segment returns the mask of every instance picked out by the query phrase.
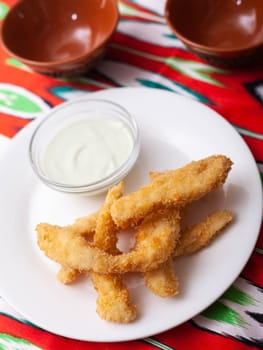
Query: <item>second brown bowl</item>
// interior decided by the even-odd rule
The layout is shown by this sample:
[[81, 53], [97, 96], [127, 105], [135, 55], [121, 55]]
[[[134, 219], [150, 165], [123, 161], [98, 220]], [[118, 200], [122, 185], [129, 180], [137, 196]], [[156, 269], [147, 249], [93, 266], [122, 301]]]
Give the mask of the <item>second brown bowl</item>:
[[189, 49], [202, 58], [212, 63], [224, 66], [229, 66], [234, 67], [248, 64], [262, 56], [263, 48], [263, 0], [211, 0], [166, 0], [165, 17], [169, 26], [173, 32]]

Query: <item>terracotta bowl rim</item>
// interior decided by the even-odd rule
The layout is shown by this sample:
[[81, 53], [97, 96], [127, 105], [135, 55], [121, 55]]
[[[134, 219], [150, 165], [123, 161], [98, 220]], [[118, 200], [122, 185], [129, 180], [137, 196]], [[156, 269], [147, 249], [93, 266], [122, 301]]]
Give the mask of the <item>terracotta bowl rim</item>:
[[174, 34], [186, 45], [192, 48], [203, 52], [209, 54], [214, 55], [222, 53], [236, 54], [240, 53], [241, 54], [245, 52], [255, 50], [260, 48], [263, 44], [263, 38], [261, 42], [255, 44], [247, 45], [236, 46], [232, 48], [229, 48], [205, 45], [192, 40], [183, 35], [176, 27], [174, 23], [170, 18], [169, 13], [169, 6], [171, 1], [170, 0], [166, 0], [164, 15], [166, 21], [168, 25]]
[[0, 30], [0, 35], [3, 47], [4, 47], [8, 54], [24, 63], [29, 66], [41, 67], [45, 68], [46, 67], [58, 67], [62, 65], [65, 65], [81, 62], [87, 58], [98, 50], [104, 47], [110, 39], [114, 33], [118, 24], [119, 19], [120, 15], [118, 7], [116, 0], [105, 0], [107, 1], [111, 1], [114, 7], [115, 11], [115, 17], [112, 23], [112, 28], [103, 39], [102, 41], [95, 46], [90, 50], [80, 55], [65, 59], [48, 61], [35, 60], [27, 58], [16, 53], [9, 48], [4, 38], [3, 32], [6, 21], [10, 13], [14, 11], [21, 3], [28, 1], [29, 0], [21, 0], [11, 7], [2, 22]]

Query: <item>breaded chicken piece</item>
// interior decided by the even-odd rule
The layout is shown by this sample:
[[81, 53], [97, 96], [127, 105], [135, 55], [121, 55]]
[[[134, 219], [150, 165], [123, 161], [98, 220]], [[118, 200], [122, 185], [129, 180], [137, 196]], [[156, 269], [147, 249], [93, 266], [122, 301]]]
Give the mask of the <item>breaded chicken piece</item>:
[[111, 208], [111, 214], [113, 219], [117, 226], [123, 229], [137, 225], [146, 215], [163, 207], [175, 206], [179, 208], [186, 205], [188, 203], [198, 199], [212, 190], [220, 187], [224, 183], [232, 165], [232, 161], [228, 158], [222, 155], [216, 156], [211, 156], [201, 160], [192, 162], [183, 167], [176, 170], [166, 171], [157, 175], [152, 174], [153, 180], [147, 185], [134, 192], [122, 197], [113, 204]]
[[71, 228], [75, 233], [83, 236], [88, 239], [93, 239], [97, 224], [97, 220], [99, 212], [98, 211], [83, 217], [77, 218], [73, 224], [68, 226], [68, 228]]
[[[128, 291], [122, 280], [122, 275], [118, 274], [100, 274], [92, 271], [91, 276], [92, 283], [98, 294], [97, 301], [97, 314], [103, 319], [114, 322], [127, 323], [133, 321], [137, 315], [136, 307], [131, 303]], [[110, 215], [110, 208], [114, 201], [122, 196], [123, 190], [123, 182], [121, 182], [109, 190], [104, 203], [101, 208], [98, 215], [96, 229], [94, 237], [94, 244], [99, 248], [113, 255], [120, 253], [117, 247], [117, 229]]]
[[[179, 241], [178, 241], [174, 252], [173, 257], [197, 252], [197, 251], [206, 246], [232, 221], [233, 216], [231, 212], [227, 210], [220, 210], [210, 215], [199, 223], [188, 227], [181, 231]], [[171, 257], [168, 261], [162, 264], [156, 269], [143, 274], [145, 282], [151, 291], [155, 294], [162, 297], [167, 297], [176, 295], [179, 291], [179, 284], [174, 271], [172, 258]]]
[[213, 213], [199, 223], [185, 228], [181, 233], [179, 241], [173, 253], [173, 257], [175, 257], [194, 253], [206, 246], [233, 220], [233, 214], [228, 210], [220, 210]]
[[162, 264], [156, 269], [144, 273], [143, 275], [146, 286], [155, 294], [161, 297], [168, 297], [177, 295], [179, 291], [179, 284], [178, 280], [174, 271], [173, 260], [171, 257], [167, 261]]
[[57, 279], [62, 283], [66, 285], [71, 283], [76, 280], [76, 279], [81, 273], [82, 272], [78, 270], [70, 267], [68, 266], [61, 266], [61, 267], [57, 274]]
[[[137, 315], [136, 307], [131, 304], [128, 291], [122, 280], [123, 274], [132, 271], [142, 272], [146, 284], [153, 293], [162, 297], [172, 296], [178, 294], [178, 281], [173, 269], [173, 261], [177, 256], [194, 253], [209, 244], [214, 237], [232, 220], [233, 216], [229, 210], [220, 210], [210, 215], [200, 223], [181, 229], [181, 214], [187, 204], [200, 198], [212, 190], [220, 187], [225, 181], [232, 164], [230, 159], [221, 155], [209, 157], [189, 164], [179, 169], [162, 172], [150, 172], [151, 183], [141, 188], [136, 192], [122, 198], [123, 182], [109, 190], [105, 201], [99, 211], [83, 218], [79, 218], [71, 225], [63, 227], [43, 223], [36, 226], [39, 247], [49, 258], [59, 263], [62, 267], [58, 274], [59, 280], [66, 284], [71, 282], [81, 273], [91, 273], [92, 282], [98, 293], [97, 304], [97, 311], [101, 318], [110, 321], [126, 323], [134, 320]], [[135, 247], [126, 253], [121, 253], [117, 248], [117, 234], [121, 229], [134, 228], [135, 232]]]
[[[162, 297], [166, 297], [176, 295], [178, 292], [178, 287], [179, 285], [178, 280], [174, 272], [173, 263], [172, 257], [170, 257], [156, 269], [143, 273], [143, 276], [146, 286], [155, 294]], [[177, 229], [178, 221], [181, 216], [180, 212], [177, 209], [172, 208], [163, 210], [163, 215], [170, 215], [178, 219], [174, 221], [175, 227], [174, 245], [176, 246], [180, 236], [180, 230]]]
[[145, 219], [138, 228], [136, 235], [136, 245], [134, 249], [127, 253], [123, 253], [118, 255], [112, 255], [96, 247], [90, 242], [80, 235], [76, 235], [70, 228], [42, 223], [37, 225], [36, 229], [38, 238], [37, 242], [41, 250], [51, 259], [66, 267], [70, 267], [82, 271], [92, 271], [100, 273], [122, 273], [130, 271], [145, 272], [157, 268], [161, 263], [165, 262], [175, 249], [175, 235], [180, 229], [180, 219], [179, 215], [175, 217], [171, 216], [165, 217], [157, 214], [150, 220]]
[[123, 192], [124, 184], [125, 183], [121, 182], [109, 189], [104, 202], [101, 207], [98, 213], [96, 220], [96, 224], [95, 233], [93, 239], [93, 243], [99, 248], [113, 255], [120, 253], [117, 247], [117, 240], [118, 242], [117, 235], [118, 229], [113, 221], [110, 213], [110, 209], [113, 203], [122, 196]]
[[[90, 239], [94, 237], [97, 222], [98, 212], [96, 212], [89, 215], [75, 220], [75, 222], [71, 225], [66, 226], [67, 230], [71, 230], [77, 235], [81, 235], [87, 239]], [[74, 282], [81, 273], [81, 271], [79, 271], [70, 267], [65, 266], [61, 266], [61, 267], [57, 274], [57, 278], [61, 283], [66, 284], [70, 284], [70, 283]]]
[[137, 315], [137, 310], [136, 306], [132, 304], [130, 298], [129, 293], [127, 289], [122, 280], [122, 276], [119, 274], [101, 274], [93, 272], [91, 275], [92, 281], [94, 287], [98, 293], [97, 302], [97, 312], [100, 317], [105, 320], [113, 322], [126, 323], [131, 322], [136, 319]]
[[[180, 229], [180, 221], [181, 217], [179, 211], [172, 208], [167, 208], [151, 214], [146, 217], [137, 228], [135, 236], [136, 245], [134, 249], [128, 254], [131, 265], [134, 258], [136, 258], [138, 265], [142, 265], [142, 269], [136, 270], [141, 272], [153, 270], [155, 265], [157, 267], [171, 256], [171, 247], [175, 247], [179, 237]], [[155, 249], [156, 253], [157, 265], [150, 262]], [[127, 266], [129, 263], [128, 258], [127, 260]], [[141, 264], [138, 262], [141, 258]], [[167, 248], [164, 248], [165, 244]], [[149, 264], [146, 264], [148, 260]]]

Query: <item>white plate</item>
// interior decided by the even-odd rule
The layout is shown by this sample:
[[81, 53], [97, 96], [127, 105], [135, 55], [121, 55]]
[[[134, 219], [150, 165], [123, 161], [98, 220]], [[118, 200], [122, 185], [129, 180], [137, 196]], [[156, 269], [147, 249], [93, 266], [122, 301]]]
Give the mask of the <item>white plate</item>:
[[192, 219], [203, 216], [217, 208], [228, 208], [235, 213], [235, 222], [207, 248], [192, 256], [180, 258], [174, 265], [180, 281], [180, 293], [178, 297], [164, 299], [155, 296], [145, 288], [142, 277], [138, 274], [129, 276], [127, 282], [132, 298], [139, 310], [139, 319], [132, 324], [114, 324], [103, 321], [96, 315], [96, 294], [88, 277], [70, 286], [64, 286], [57, 281], [55, 275], [59, 266], [47, 259], [37, 246], [34, 228], [37, 223], [45, 221], [56, 224], [70, 224], [74, 218], [87, 214], [98, 208], [103, 199], [102, 195], [94, 198], [73, 196], [55, 192], [41, 184], [30, 168], [28, 157], [28, 145], [32, 133], [39, 121], [33, 122], [16, 136], [2, 159], [0, 179], [0, 224], [0, 293], [12, 306], [29, 320], [42, 328], [61, 335], [82, 340], [99, 341], [122, 341], [146, 337], [166, 330], [178, 325], [199, 313], [219, 297], [235, 280], [246, 263], [253, 249], [258, 235], [262, 211], [262, 192], [257, 166], [247, 146], [232, 126], [216, 113], [202, 104], [169, 92], [144, 88], [122, 88], [101, 91], [88, 95], [87, 98], [105, 98], [121, 104], [131, 112], [138, 121], [141, 133], [142, 147], [137, 164], [125, 180], [127, 193], [148, 181], [148, 171], [170, 169], [213, 154], [225, 154], [233, 160], [234, 164], [223, 190], [208, 196], [198, 202], [198, 215], [194, 215]]

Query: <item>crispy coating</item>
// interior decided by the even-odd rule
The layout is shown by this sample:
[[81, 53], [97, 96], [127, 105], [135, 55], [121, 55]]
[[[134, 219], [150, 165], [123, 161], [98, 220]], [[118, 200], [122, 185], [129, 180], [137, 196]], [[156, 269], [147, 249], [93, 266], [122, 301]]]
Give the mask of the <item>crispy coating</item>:
[[[148, 271], [158, 267], [162, 263], [166, 261], [174, 250], [179, 237], [180, 227], [180, 213], [172, 208], [167, 208], [156, 213], [153, 213], [145, 218], [137, 228], [135, 236], [136, 245], [134, 249], [129, 254], [128, 252], [130, 263], [127, 258], [127, 266], [132, 263], [133, 259], [137, 260], [137, 264], [141, 266], [140, 272]], [[156, 259], [155, 263], [152, 262], [152, 257], [154, 254]]]
[[102, 206], [97, 216], [95, 234], [93, 238], [95, 245], [101, 249], [111, 254], [119, 254], [119, 250], [117, 248], [117, 237], [116, 232], [117, 234], [118, 229], [113, 221], [110, 213], [110, 209], [112, 205], [116, 200], [122, 196], [124, 184], [125, 183], [121, 182], [120, 183], [111, 188], [108, 192], [105, 201]]
[[145, 283], [150, 290], [155, 294], [161, 297], [168, 297], [177, 295], [179, 291], [179, 283], [174, 271], [173, 260], [171, 257], [167, 261], [162, 264], [156, 269], [144, 273], [143, 275]]
[[[164, 297], [175, 295], [178, 293], [178, 281], [173, 268], [173, 262], [171, 256], [167, 260], [155, 269], [143, 273], [143, 277], [146, 285], [153, 293], [159, 296]], [[160, 212], [160, 215], [168, 216], [172, 216], [175, 220], [173, 222], [175, 226], [174, 244], [175, 248], [180, 235], [180, 230], [178, 230], [178, 222], [181, 216], [179, 211], [173, 208], [169, 208]], [[147, 219], [151, 221], [151, 217]]]
[[[181, 231], [179, 240], [173, 253], [173, 257], [194, 253], [198, 251], [209, 244], [223, 229], [228, 224], [232, 221], [233, 216], [231, 212], [227, 210], [221, 210], [212, 214], [197, 224], [188, 227]], [[176, 295], [179, 291], [179, 284], [174, 271], [172, 260], [171, 258], [152, 271], [149, 271], [143, 274], [145, 282], [149, 289], [155, 294], [162, 297], [167, 297]]]
[[150, 171], [149, 174], [149, 176], [152, 181], [158, 177], [158, 176], [162, 175], [162, 172], [160, 172]]
[[99, 212], [95, 212], [93, 213], [88, 215], [80, 218], [77, 218], [73, 224], [68, 226], [68, 228], [71, 228], [75, 233], [83, 236], [88, 239], [92, 239], [94, 235], [96, 228], [97, 224], [97, 220]]
[[[100, 317], [108, 321], [125, 323], [133, 321], [137, 315], [136, 307], [131, 303], [128, 291], [122, 280], [122, 274], [100, 274], [92, 271], [91, 276], [92, 283], [98, 294], [97, 301], [97, 312]], [[117, 228], [112, 219], [110, 213], [110, 208], [114, 201], [122, 196], [124, 183], [121, 182], [109, 190], [104, 203], [101, 208], [98, 215], [96, 229], [94, 237], [94, 244], [99, 248], [113, 255], [120, 253], [116, 246], [117, 242]]]
[[202, 248], [208, 245], [225, 227], [227, 225], [231, 222], [233, 218], [233, 214], [228, 210], [223, 209], [215, 212], [210, 215], [199, 223], [185, 228], [181, 233], [179, 241], [173, 253], [173, 257], [195, 253]]
[[[123, 253], [118, 256], [111, 255], [95, 247], [83, 237], [77, 235], [66, 227], [62, 227], [43, 223], [37, 225], [38, 242], [39, 246], [49, 258], [65, 266], [73, 267], [81, 271], [89, 271], [93, 270], [102, 273], [120, 273], [130, 271], [135, 271], [146, 272], [158, 267], [163, 262], [165, 262], [171, 251], [170, 244], [174, 245], [174, 238], [171, 226], [169, 228], [169, 220], [160, 219], [162, 227], [157, 227], [152, 231], [149, 222], [150, 237], [147, 237], [146, 228], [146, 222], [141, 224], [141, 236], [137, 247], [129, 253]], [[173, 252], [174, 257], [193, 253], [205, 246], [232, 220], [233, 216], [231, 212], [227, 210], [221, 210], [208, 216], [205, 220], [182, 231], [179, 242]], [[147, 248], [147, 242], [151, 242], [151, 249], [147, 249], [147, 253], [142, 256], [137, 256]], [[155, 251], [157, 247], [162, 251], [167, 249], [167, 257]], [[153, 262], [157, 254], [158, 264]], [[132, 263], [131, 261], [135, 255], [136, 260]], [[155, 223], [152, 223], [152, 228], [154, 228]], [[179, 218], [178, 220], [178, 230], [179, 228]], [[143, 233], [145, 233], [145, 237], [143, 239]]]
[[[72, 225], [68, 225], [66, 229], [71, 230], [77, 235], [81, 235], [87, 239], [89, 239], [93, 238], [95, 232], [98, 214], [98, 212], [96, 212], [89, 215], [75, 220], [75, 221]], [[65, 284], [69, 284], [75, 281], [77, 278], [81, 273], [81, 271], [72, 268], [67, 266], [62, 265], [60, 269], [57, 274], [57, 278], [61, 283]]]
[[38, 244], [41, 250], [45, 252], [46, 256], [64, 266], [73, 268], [82, 271], [94, 271], [100, 273], [121, 273], [131, 271], [145, 272], [156, 268], [170, 256], [175, 247], [175, 238], [174, 240], [175, 231], [179, 232], [180, 228], [180, 220], [179, 216], [174, 217], [172, 216], [164, 217], [161, 215], [157, 215], [150, 220], [145, 220], [138, 228], [136, 236], [137, 243], [135, 247], [132, 251], [114, 256], [96, 247], [90, 242], [83, 237], [74, 233], [67, 227], [63, 227], [42, 223], [37, 225]]
[[[114, 197], [119, 198], [122, 194], [124, 185], [122, 181], [118, 186], [113, 187], [108, 194], [108, 200], [106, 196], [105, 202], [102, 207], [100, 211], [96, 212], [84, 217], [77, 218], [73, 224], [65, 227], [78, 235], [81, 235], [87, 239], [93, 239], [96, 231], [98, 241], [98, 235], [101, 235], [101, 241], [103, 241], [103, 223], [105, 223], [105, 229], [107, 229], [107, 233], [105, 233], [105, 239], [108, 243], [107, 244], [111, 243], [112, 238], [114, 240], [111, 247], [116, 246], [116, 227], [111, 219], [108, 208], [108, 216], [105, 208], [108, 206], [109, 208], [112, 203]], [[81, 271], [62, 265], [57, 275], [57, 279], [64, 284], [69, 284], [76, 280], [76, 279], [81, 273]], [[101, 249], [107, 250], [105, 247]]]
[[232, 165], [232, 161], [228, 158], [222, 155], [211, 156], [201, 160], [192, 162], [183, 167], [176, 170], [167, 171], [157, 175], [151, 174], [152, 180], [148, 185], [142, 187], [137, 191], [129, 194], [121, 198], [114, 203], [111, 208], [111, 214], [113, 219], [117, 226], [123, 229], [136, 225], [146, 216], [150, 213], [164, 207], [175, 206], [178, 208], [198, 199], [210, 191], [221, 186], [225, 181], [229, 171]]
[[98, 291], [97, 304], [97, 312], [100, 317], [105, 320], [113, 322], [127, 323], [132, 321], [136, 319], [137, 315], [137, 310], [136, 306], [131, 303], [129, 293], [122, 280], [122, 276], [118, 274], [106, 274], [92, 273], [91, 277], [94, 288]]
[[61, 266], [61, 267], [57, 274], [57, 278], [61, 283], [65, 284], [69, 284], [73, 282], [80, 274], [81, 273], [80, 271], [75, 269], [68, 266]]
[[[225, 181], [232, 164], [229, 158], [220, 155], [206, 158], [189, 164], [179, 169], [150, 173], [151, 183], [122, 198], [123, 183], [118, 184], [109, 190], [105, 200], [99, 211], [83, 218], [79, 218], [71, 225], [63, 227], [42, 223], [36, 226], [39, 247], [43, 250], [46, 256], [57, 262], [62, 266], [57, 276], [60, 281], [66, 284], [70, 283], [82, 272], [91, 274], [91, 282], [98, 293], [97, 302], [97, 312], [100, 317], [108, 321], [127, 323], [133, 321], [137, 316], [136, 306], [132, 305], [128, 291], [122, 279], [124, 273], [136, 271], [142, 273], [146, 285], [155, 294], [162, 297], [178, 295], [179, 284], [173, 269], [173, 261], [177, 256], [189, 254], [196, 252], [210, 243], [223, 228], [233, 220], [233, 214], [227, 210], [219, 210], [197, 224], [181, 229], [181, 214], [187, 204], [200, 198], [212, 190], [221, 186]], [[120, 252], [117, 247], [117, 233], [126, 228], [133, 228], [135, 232], [135, 247], [126, 253]]]

